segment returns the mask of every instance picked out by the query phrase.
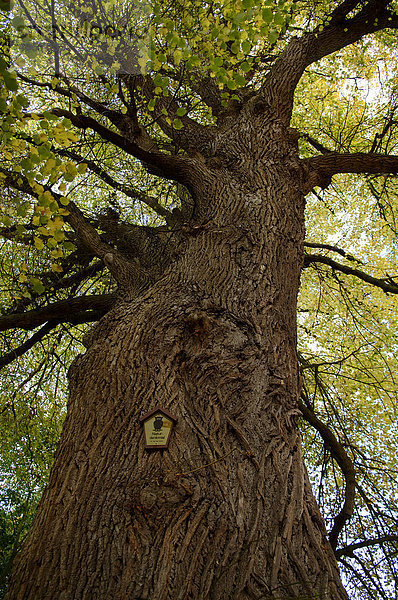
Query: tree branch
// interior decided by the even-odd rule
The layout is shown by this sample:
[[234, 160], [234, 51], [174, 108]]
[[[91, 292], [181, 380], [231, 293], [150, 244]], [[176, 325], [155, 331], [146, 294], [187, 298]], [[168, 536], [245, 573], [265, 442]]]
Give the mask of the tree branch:
[[359, 6], [362, 2], [346, 0], [332, 12], [331, 20], [328, 26], [322, 28], [318, 27], [312, 35], [316, 39], [312, 39], [311, 47], [308, 51], [308, 65], [319, 60], [324, 57], [358, 41], [366, 35], [388, 28], [398, 28], [398, 15], [388, 10], [388, 5], [391, 4], [391, 0], [369, 0], [365, 3], [360, 11], [350, 18], [346, 18], [352, 10]]
[[338, 537], [345, 524], [351, 517], [353, 513], [355, 496], [356, 482], [356, 476], [353, 463], [342, 444], [337, 439], [333, 432], [326, 426], [302, 400], [299, 400], [299, 407], [305, 420], [320, 433], [321, 437], [339, 466], [345, 478], [345, 498], [343, 506], [339, 513], [336, 515], [332, 529], [329, 535], [329, 541], [334, 551], [337, 545]]
[[132, 188], [117, 181], [106, 172], [97, 162], [83, 157], [71, 150], [52, 148], [52, 151], [58, 155], [67, 157], [79, 163], [83, 162], [87, 164], [88, 168], [112, 188], [121, 192], [132, 199], [137, 200], [148, 206], [160, 216], [162, 216], [166, 221], [168, 223], [173, 221], [173, 217], [172, 213], [161, 205], [156, 198], [149, 196], [137, 188]]
[[[64, 218], [67, 223], [73, 228], [80, 242], [94, 254], [100, 258], [108, 268], [117, 282], [122, 285], [127, 284], [130, 289], [139, 288], [147, 284], [150, 279], [147, 272], [141, 268], [138, 260], [131, 261], [116, 249], [103, 241], [97, 231], [85, 218], [81, 210], [71, 201], [68, 203], [68, 213]], [[4, 173], [6, 176], [2, 183], [37, 198], [38, 194], [33, 190], [26, 177], [20, 174], [11, 173], [2, 167], [0, 167], [0, 172]], [[53, 191], [51, 187], [43, 186], [45, 190], [50, 192], [55, 199], [59, 202], [61, 197], [58, 193]]]
[[117, 111], [111, 109], [101, 102], [98, 101], [91, 98], [85, 94], [78, 88], [69, 84], [67, 80], [63, 78], [69, 85], [69, 89], [63, 88], [62, 86], [44, 82], [39, 82], [23, 75], [22, 73], [18, 73], [18, 78], [22, 81], [32, 86], [43, 88], [56, 93], [71, 100], [74, 94], [83, 102], [98, 113], [108, 118], [112, 123], [119, 119], [123, 118], [123, 115]]
[[50, 113], [60, 117], [65, 117], [69, 119], [75, 127], [85, 130], [89, 128], [98, 133], [103, 140], [111, 143], [142, 162], [152, 167], [162, 176], [166, 178], [175, 180], [186, 185], [189, 184], [191, 170], [194, 165], [194, 161], [185, 157], [179, 157], [158, 152], [152, 152], [144, 149], [136, 143], [131, 141], [125, 137], [103, 125], [90, 116], [81, 114], [75, 114], [71, 111], [60, 108], [53, 108]]
[[116, 300], [116, 294], [106, 294], [104, 295], [82, 296], [59, 301], [41, 308], [22, 313], [16, 313], [0, 316], [0, 331], [4, 331], [15, 328], [19, 328], [27, 330], [31, 330], [48, 321], [65, 322], [74, 323], [87, 321], [81, 321], [83, 311], [89, 317], [88, 311], [93, 311], [99, 314], [104, 314], [111, 309]]
[[326, 187], [330, 182], [332, 176], [339, 173], [355, 173], [359, 174], [364, 173], [371, 174], [398, 173], [398, 156], [372, 153], [336, 153], [332, 152], [321, 156], [317, 156], [300, 160], [307, 172], [307, 183], [305, 193], [308, 193], [315, 186]]
[[331, 13], [330, 24], [332, 25], [340, 23], [345, 17], [359, 5], [361, 4], [361, 0], [345, 0]]
[[305, 133], [301, 133], [301, 137], [302, 137], [307, 140], [310, 145], [317, 150], [323, 154], [327, 154], [333, 151], [331, 151], [331, 150], [326, 147], [317, 140], [316, 140], [310, 136], [311, 135]]
[[[128, 186], [116, 180], [108, 174], [106, 170], [102, 167], [94, 160], [84, 157], [70, 149], [60, 148], [52, 146], [51, 151], [56, 155], [69, 158], [77, 163], [85, 163], [91, 171], [100, 177], [107, 184], [114, 189], [120, 191], [132, 199], [137, 200], [145, 204], [157, 213], [158, 215], [163, 217], [166, 221], [170, 220], [170, 223], [176, 221], [171, 212], [159, 204], [158, 200], [154, 197], [149, 196], [139, 189]], [[23, 139], [33, 145], [36, 145], [32, 137], [24, 135]]]
[[332, 18], [326, 26], [322, 24], [314, 31], [306, 34], [299, 38], [293, 38], [275, 63], [267, 77], [261, 91], [262, 96], [270, 107], [287, 126], [290, 120], [293, 104], [294, 93], [297, 85], [307, 67], [320, 59], [360, 40], [366, 35], [387, 28], [398, 28], [398, 15], [392, 13], [387, 8], [392, 0], [369, 0], [365, 3], [360, 11], [351, 18], [347, 18], [350, 12], [361, 4], [354, 0], [344, 0], [332, 13]]
[[0, 369], [8, 365], [16, 359], [22, 356], [41, 340], [60, 323], [68, 323], [75, 325], [90, 323], [98, 320], [108, 311], [103, 309], [91, 310], [85, 310], [73, 313], [73, 315], [65, 315], [60, 319], [54, 319], [47, 322], [42, 328], [26, 341], [16, 348], [0, 357]]
[[346, 274], [354, 276], [370, 284], [378, 287], [387, 293], [391, 293], [398, 294], [398, 285], [391, 277], [387, 279], [381, 279], [373, 277], [357, 269], [338, 263], [331, 258], [320, 255], [307, 254], [304, 258], [304, 267], [308, 267], [312, 263], [322, 263], [329, 266], [334, 269]]
[[0, 369], [6, 366], [12, 362], [12, 361], [26, 353], [30, 349], [38, 342], [44, 338], [58, 323], [54, 321], [48, 321], [42, 328], [26, 341], [16, 348], [0, 357]]
[[356, 258], [342, 249], [333, 245], [328, 244], [318, 243], [305, 242], [304, 247], [312, 248], [316, 248], [328, 250], [339, 254], [348, 260], [359, 263], [360, 264], [364, 264], [362, 261]]
[[335, 555], [338, 560], [342, 556], [353, 556], [354, 551], [362, 548], [366, 548], [371, 546], [376, 545], [382, 544], [386, 542], [398, 542], [398, 535], [391, 534], [393, 535], [388, 535], [352, 544], [336, 550]]
[[[154, 93], [155, 85], [151, 77], [145, 77], [141, 86], [141, 90], [147, 101], [155, 101], [153, 113], [154, 120], [162, 130], [178, 147], [183, 148], [186, 152], [191, 153], [197, 152], [199, 148], [208, 144], [212, 139], [216, 128], [212, 125], [204, 125], [193, 119], [186, 114], [178, 117], [183, 126], [180, 130], [175, 129], [171, 121], [177, 116], [177, 112], [180, 106], [174, 97], [170, 96], [166, 97], [159, 96]], [[172, 78], [181, 86], [182, 80], [177, 77]], [[163, 73], [170, 77], [170, 72]], [[194, 89], [199, 84], [195, 83]], [[209, 85], [209, 92], [212, 87]]]

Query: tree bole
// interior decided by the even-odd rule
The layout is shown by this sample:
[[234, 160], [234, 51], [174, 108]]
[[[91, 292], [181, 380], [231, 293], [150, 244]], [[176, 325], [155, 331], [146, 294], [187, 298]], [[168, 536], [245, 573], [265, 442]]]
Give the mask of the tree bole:
[[[161, 279], [129, 301], [127, 288], [120, 303], [94, 327], [87, 352], [75, 360], [70, 370], [70, 395], [67, 418], [48, 486], [29, 536], [15, 566], [7, 600], [168, 600], [257, 600], [269, 598], [298, 598], [347, 599], [320, 514], [312, 494], [302, 458], [297, 420], [300, 386], [296, 353], [296, 302], [302, 263], [304, 232], [304, 198], [301, 192], [297, 153], [287, 135], [265, 151], [263, 142], [252, 154], [240, 150], [239, 159], [226, 165], [220, 149], [221, 165], [208, 162], [201, 175], [190, 182], [197, 208], [187, 229], [182, 250]], [[179, 417], [167, 450], [145, 451], [140, 416], [159, 405]], [[238, 148], [245, 140], [243, 129], [234, 141]], [[228, 156], [235, 154], [230, 143]]]

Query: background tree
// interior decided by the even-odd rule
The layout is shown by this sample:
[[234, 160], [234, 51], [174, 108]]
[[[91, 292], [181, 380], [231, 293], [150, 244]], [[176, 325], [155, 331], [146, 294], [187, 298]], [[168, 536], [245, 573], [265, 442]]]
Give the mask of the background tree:
[[[26, 492], [14, 504], [22, 515], [31, 512], [47, 465], [38, 458], [52, 449], [62, 412], [55, 404], [53, 383], [78, 346], [84, 323], [100, 321], [82, 338], [87, 351], [73, 362], [69, 375], [71, 389], [66, 421], [51, 476], [28, 540], [17, 561], [7, 598], [247, 598], [305, 597], [345, 598], [332, 550], [347, 570], [346, 578], [362, 597], [393, 597], [397, 517], [394, 490], [395, 355], [395, 264], [396, 122], [395, 28], [398, 22], [395, 2], [345, 0], [341, 3], [240, 3], [160, 3], [136, 13], [130, 5], [70, 7], [58, 4], [27, 6], [11, 19], [12, 38], [38, 29], [47, 46], [47, 56], [28, 46], [28, 57], [15, 59], [4, 45], [2, 110], [4, 211], [3, 235], [3, 367], [20, 382], [12, 397], [7, 396], [2, 415], [9, 436], [3, 473], [13, 469], [17, 449], [30, 458], [22, 469]], [[139, 417], [158, 403], [179, 415], [179, 424], [168, 453], [145, 453]], [[297, 418], [304, 416], [303, 432], [319, 503], [329, 521], [329, 542], [302, 463]], [[302, 268], [305, 280], [299, 305], [300, 349], [296, 351], [296, 298]], [[4, 535], [14, 541], [8, 555], [14, 555], [25, 526], [9, 534], [10, 520], [5, 520]], [[39, 407], [49, 436], [33, 435]], [[66, 37], [80, 23], [92, 24], [95, 10], [97, 28], [80, 29], [81, 37]], [[307, 201], [308, 240], [304, 242], [304, 196], [316, 188]], [[383, 443], [383, 456], [370, 456]]]

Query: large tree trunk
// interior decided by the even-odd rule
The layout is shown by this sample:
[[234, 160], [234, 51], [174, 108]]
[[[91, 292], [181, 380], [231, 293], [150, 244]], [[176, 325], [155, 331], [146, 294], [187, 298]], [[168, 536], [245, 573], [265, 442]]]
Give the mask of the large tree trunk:
[[[247, 600], [277, 598], [347, 599], [303, 463], [297, 426], [299, 386], [296, 352], [296, 308], [304, 235], [304, 199], [301, 193], [296, 149], [286, 132], [267, 148], [250, 127], [251, 150], [233, 152], [234, 144], [229, 139], [229, 165], [208, 170], [193, 188], [197, 207], [195, 227], [188, 226], [185, 249], [164, 277], [138, 298], [122, 302], [96, 326], [88, 352], [76, 359], [71, 369], [68, 415], [49, 484], [31, 532], [15, 568], [7, 600]], [[140, 417], [158, 404], [179, 417], [168, 450], [145, 451]], [[242, 127], [234, 141], [236, 149], [243, 140]]]

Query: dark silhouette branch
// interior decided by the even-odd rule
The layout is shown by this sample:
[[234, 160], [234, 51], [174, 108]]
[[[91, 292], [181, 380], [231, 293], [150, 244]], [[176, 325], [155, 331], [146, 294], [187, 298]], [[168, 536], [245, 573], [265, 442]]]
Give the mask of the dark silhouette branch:
[[315, 415], [313, 411], [307, 404], [300, 400], [299, 407], [305, 420], [320, 433], [321, 437], [339, 466], [345, 479], [345, 490], [344, 495], [345, 497], [343, 507], [334, 519], [334, 523], [329, 535], [329, 541], [334, 551], [336, 549], [338, 537], [345, 524], [351, 517], [353, 513], [355, 496], [356, 482], [356, 478], [355, 469], [353, 463], [342, 444], [338, 440], [332, 431]]
[[58, 323], [57, 321], [49, 321], [37, 332], [33, 335], [26, 341], [16, 348], [0, 357], [0, 369], [8, 365], [16, 359], [25, 354], [29, 350], [38, 342], [42, 340], [51, 330], [55, 328]]
[[[339, 560], [340, 564], [344, 566], [347, 570], [354, 574], [354, 576], [361, 584], [363, 588], [367, 593], [369, 598], [375, 597], [374, 590], [367, 579], [368, 575], [366, 572], [366, 577], [362, 574], [355, 568], [344, 559], [340, 558]], [[381, 598], [387, 599], [385, 595], [382, 590]], [[373, 579], [370, 575], [369, 579], [371, 583], [373, 583]], [[377, 589], [377, 583], [376, 586]]]
[[143, 191], [137, 188], [133, 188], [117, 181], [111, 176], [95, 161], [83, 157], [74, 151], [62, 149], [52, 148], [52, 151], [59, 156], [65, 156], [78, 163], [86, 163], [89, 169], [98, 176], [111, 187], [116, 190], [121, 192], [133, 200], [141, 202], [152, 209], [160, 216], [164, 218], [168, 223], [173, 221], [173, 217], [172, 213], [161, 205], [157, 199], [144, 193]]
[[[68, 289], [68, 295], [74, 296], [82, 282], [100, 273], [105, 267], [102, 261], [98, 261], [70, 275], [66, 275], [62, 278], [56, 277], [54, 272], [32, 273], [32, 275], [38, 277], [42, 282], [47, 290], [48, 286], [55, 290]], [[30, 298], [23, 297], [18, 299], [9, 310], [4, 310], [5, 314], [12, 312], [15, 313], [20, 313], [26, 310], [32, 302]], [[78, 252], [74, 252], [65, 259], [60, 261], [66, 271], [71, 264], [78, 265], [81, 259]]]
[[339, 254], [348, 260], [359, 263], [360, 264], [364, 264], [362, 261], [356, 258], [342, 249], [333, 245], [328, 244], [318, 243], [305, 242], [303, 247], [314, 248], [323, 249], [331, 251]]
[[56, 321], [57, 323], [66, 322], [77, 324], [85, 321], [80, 320], [85, 315], [89, 316], [88, 311], [93, 311], [97, 320], [98, 316], [106, 313], [111, 309], [116, 300], [116, 295], [112, 294], [84, 296], [57, 301], [44, 307], [21, 313], [16, 313], [0, 316], [0, 331], [5, 331], [10, 329], [19, 328], [26, 330], [31, 330], [48, 321]]
[[361, 0], [345, 0], [330, 14], [330, 24], [333, 25], [337, 24], [343, 21], [348, 14], [361, 4]]
[[309, 144], [319, 152], [323, 154], [327, 154], [333, 152], [333, 151], [329, 149], [322, 144], [318, 141], [313, 138], [308, 134], [302, 132], [301, 137], [302, 137], [306, 140], [307, 140]]
[[391, 293], [398, 294], [398, 284], [394, 282], [393, 278], [382, 279], [373, 277], [360, 270], [341, 264], [328, 257], [321, 255], [307, 254], [304, 258], [304, 267], [308, 267], [312, 263], [321, 263], [329, 266], [333, 269], [339, 271], [348, 275], [352, 275], [365, 282], [380, 288], [387, 293]]
[[66, 98], [71, 99], [76, 95], [81, 101], [101, 115], [106, 116], [112, 122], [123, 117], [119, 112], [111, 109], [101, 102], [98, 101], [91, 98], [85, 94], [78, 88], [68, 83], [68, 88], [65, 88], [58, 84], [43, 82], [39, 82], [31, 78], [25, 76], [21, 73], [18, 73], [18, 78], [22, 81], [32, 86], [43, 88], [56, 93]]
[[[173, 217], [172, 213], [160, 204], [156, 198], [148, 195], [138, 188], [132, 187], [124, 184], [116, 180], [96, 161], [83, 156], [72, 150], [52, 146], [51, 151], [58, 156], [69, 158], [78, 164], [85, 163], [91, 171], [100, 177], [107, 184], [114, 189], [121, 192], [133, 200], [141, 202], [149, 207], [168, 222], [173, 222]], [[35, 145], [34, 138], [25, 135], [23, 139], [31, 144]]]
[[338, 559], [342, 556], [348, 556], [352, 557], [355, 551], [363, 548], [367, 548], [376, 545], [380, 545], [387, 542], [398, 542], [398, 535], [391, 534], [372, 539], [366, 540], [361, 542], [355, 543], [349, 545], [338, 549], [335, 553], [336, 558]]
[[[127, 115], [113, 109], [103, 103], [93, 99], [75, 86], [70, 84], [66, 78], [61, 78], [68, 84], [68, 88], [34, 80], [21, 74], [17, 74], [19, 78], [26, 83], [53, 91], [66, 98], [71, 99], [75, 96], [83, 103], [101, 115], [106, 117], [123, 134], [127, 129], [129, 132], [128, 139], [131, 143], [140, 141], [145, 143], [136, 143], [137, 149], [146, 150], [144, 149], [158, 150], [155, 140], [150, 137], [146, 129], [139, 123], [136, 108], [131, 103], [127, 104], [121, 92], [119, 96], [127, 108]], [[176, 139], [181, 147], [187, 148], [191, 147], [195, 139], [203, 137], [207, 140], [211, 137], [211, 128], [203, 125], [185, 115], [179, 118], [185, 126], [181, 131], [174, 129], [163, 115], [162, 109], [167, 109], [169, 119], [175, 117], [179, 106], [175, 99], [158, 97], [154, 94], [155, 84], [150, 76], [140, 77], [141, 87], [148, 101], [156, 98], [156, 108], [154, 113], [158, 124], [171, 139]], [[151, 164], [149, 160], [145, 159], [146, 163]]]
[[6, 366], [29, 351], [34, 345], [40, 341], [60, 323], [69, 323], [72, 325], [76, 325], [94, 322], [99, 320], [107, 311], [104, 308], [96, 310], [87, 310], [79, 311], [73, 314], [66, 314], [63, 318], [55, 319], [48, 321], [39, 331], [34, 334], [26, 341], [16, 348], [0, 357], [0, 369]]
[[397, 125], [398, 121], [395, 117], [398, 109], [398, 104], [394, 104], [390, 109], [388, 115], [386, 116], [384, 125], [380, 133], [375, 134], [371, 149], [370, 151], [373, 153], [381, 150], [383, 143], [385, 137], [392, 131], [393, 127]]
[[[104, 264], [100, 261], [96, 261], [98, 262], [93, 263], [71, 275], [62, 277], [62, 278], [52, 282], [51, 286], [56, 290], [70, 288], [74, 286], [78, 286], [82, 281], [99, 273], [104, 269]], [[79, 261], [75, 253], [71, 255], [75, 260], [77, 265]]]

